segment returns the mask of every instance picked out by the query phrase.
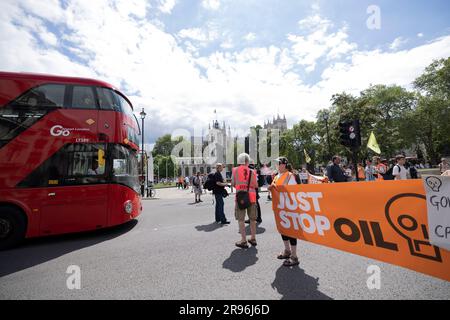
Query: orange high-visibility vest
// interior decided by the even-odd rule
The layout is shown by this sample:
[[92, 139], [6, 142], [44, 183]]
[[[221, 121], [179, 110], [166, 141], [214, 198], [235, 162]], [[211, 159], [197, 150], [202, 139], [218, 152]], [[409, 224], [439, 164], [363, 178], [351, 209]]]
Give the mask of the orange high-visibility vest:
[[387, 167], [383, 163], [379, 163], [379, 164], [375, 166], [376, 170], [377, 170], [378, 174], [377, 180], [384, 180], [383, 176], [380, 174], [385, 174], [387, 171]]
[[360, 166], [356, 167], [358, 168], [357, 170], [358, 178], [364, 180], [365, 180], [366, 176], [365, 175], [365, 171], [364, 167]]
[[288, 171], [279, 176], [278, 175], [274, 177], [273, 184], [278, 185], [288, 185], [289, 182], [292, 176], [292, 173]]
[[[247, 187], [249, 194], [249, 199], [251, 203], [256, 203], [256, 188], [258, 187], [257, 180], [257, 175], [255, 171], [244, 165], [242, 165], [234, 168], [232, 173], [235, 186], [237, 192], [242, 191], [247, 191]], [[250, 185], [248, 189], [249, 182], [249, 177], [250, 179]], [[251, 173], [251, 179], [249, 176]]]

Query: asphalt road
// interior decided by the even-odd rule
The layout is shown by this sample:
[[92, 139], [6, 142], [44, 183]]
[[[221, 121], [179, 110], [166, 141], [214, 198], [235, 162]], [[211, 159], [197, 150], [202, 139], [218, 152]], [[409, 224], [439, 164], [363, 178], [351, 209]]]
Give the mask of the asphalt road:
[[[137, 221], [115, 228], [88, 233], [32, 240], [27, 241], [22, 247], [0, 253], [0, 299], [450, 299], [450, 283], [398, 267], [305, 242], [299, 242], [300, 267], [291, 269], [285, 267], [274, 257], [282, 248], [282, 242], [275, 228], [270, 202], [262, 201], [263, 222], [258, 228], [258, 246], [247, 250], [237, 249], [233, 243], [239, 239], [237, 224], [233, 218], [233, 199], [227, 198], [225, 207], [227, 216], [233, 222], [227, 226], [214, 225], [214, 214], [211, 196], [205, 196], [202, 204], [192, 204], [193, 197], [188, 191], [172, 190], [157, 191], [161, 199], [144, 201], [144, 211]], [[367, 268], [371, 265], [378, 265], [381, 269], [381, 288], [372, 290], [367, 289]], [[72, 265], [80, 266], [81, 273], [81, 289], [68, 290], [66, 283], [68, 277], [67, 268]]]

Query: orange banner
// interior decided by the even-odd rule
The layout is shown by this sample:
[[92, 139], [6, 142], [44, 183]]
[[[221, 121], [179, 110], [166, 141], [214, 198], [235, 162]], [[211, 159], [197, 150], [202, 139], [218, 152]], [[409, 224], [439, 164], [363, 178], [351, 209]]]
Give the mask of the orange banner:
[[427, 221], [427, 204], [422, 180], [407, 180], [405, 181], [359, 182], [280, 186], [273, 193], [273, 208], [278, 231], [282, 234], [315, 243], [400, 266], [439, 278], [450, 281], [450, 251], [430, 245]]

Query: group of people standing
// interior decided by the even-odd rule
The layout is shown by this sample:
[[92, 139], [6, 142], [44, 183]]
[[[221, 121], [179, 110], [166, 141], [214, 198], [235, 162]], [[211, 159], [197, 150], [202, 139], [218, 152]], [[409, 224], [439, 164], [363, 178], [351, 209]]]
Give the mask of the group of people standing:
[[184, 190], [190, 188], [188, 187], [192, 187], [192, 188], [191, 192], [194, 193], [195, 197], [195, 203], [199, 203], [204, 201], [201, 200], [201, 195], [205, 192], [206, 192], [203, 188], [203, 184], [205, 180], [205, 179], [204, 175], [199, 172], [194, 176], [189, 178], [190, 177], [184, 177], [180, 176], [178, 179], [176, 187], [179, 189], [183, 189]]
[[[418, 179], [418, 169], [416, 165], [406, 161], [405, 155], [397, 155], [395, 158], [395, 163], [389, 164], [387, 160], [382, 160], [379, 156], [375, 156], [371, 159], [366, 159], [365, 166], [360, 163], [357, 166], [358, 181], [372, 181], [397, 180]], [[354, 181], [355, 177], [352, 174], [353, 170], [352, 166], [346, 166], [341, 164], [341, 158], [337, 155], [332, 158], [331, 163], [327, 166], [326, 175], [330, 182], [345, 182]]]
[[[256, 233], [257, 223], [261, 221], [261, 212], [258, 201], [259, 197], [259, 188], [264, 181], [258, 178], [258, 173], [248, 154], [243, 153], [238, 156], [238, 166], [232, 169], [231, 187], [235, 188], [236, 192], [235, 209], [235, 218], [238, 222], [241, 239], [235, 243], [237, 247], [245, 249], [250, 246], [257, 246]], [[299, 176], [294, 174], [287, 158], [281, 157], [276, 159], [276, 173], [273, 178], [271, 183], [268, 188], [269, 193], [278, 192], [278, 186], [285, 185], [289, 185], [301, 183]], [[219, 163], [216, 167], [216, 172], [214, 176], [216, 186], [213, 190], [216, 205], [215, 212], [216, 223], [227, 224], [231, 223], [225, 218], [223, 197], [225, 192], [224, 189], [228, 186], [221, 173], [223, 169], [223, 165]], [[281, 235], [284, 244], [284, 248], [276, 258], [284, 260], [283, 265], [288, 267], [295, 266], [299, 264], [297, 253], [297, 239]], [[250, 223], [250, 238], [247, 239], [245, 223]]]
[[190, 185], [190, 178], [186, 176], [187, 177], [180, 176], [177, 181], [176, 184], [176, 188], [179, 189], [188, 189]]
[[[230, 187], [236, 189], [236, 195], [234, 212], [239, 228], [241, 239], [234, 244], [238, 247], [245, 249], [250, 246], [257, 246], [256, 233], [257, 223], [261, 221], [261, 210], [259, 204], [259, 187], [268, 182], [266, 178], [261, 176], [260, 171], [255, 169], [254, 165], [248, 154], [243, 153], [238, 156], [238, 166], [232, 169], [231, 186], [223, 177], [222, 172], [224, 168], [222, 164], [217, 164], [214, 176], [214, 185], [213, 192], [215, 199], [215, 222], [222, 224], [229, 224], [224, 211], [224, 197], [229, 196], [224, 187]], [[366, 167], [358, 172], [366, 181], [389, 180], [389, 174], [396, 180], [404, 180], [408, 178], [407, 170], [405, 166], [406, 158], [399, 154], [396, 158], [396, 164], [390, 167], [378, 157], [366, 161]], [[278, 192], [280, 186], [308, 183], [308, 173], [295, 171], [286, 157], [275, 158], [276, 166], [276, 172], [271, 176], [268, 191], [269, 196], [274, 193]], [[283, 265], [287, 267], [299, 265], [299, 259], [297, 253], [297, 239], [281, 234], [283, 249], [276, 257], [283, 261]], [[352, 181], [351, 171], [341, 165], [341, 160], [340, 156], [333, 156], [332, 164], [327, 167], [327, 174], [329, 182], [341, 182]], [[448, 163], [443, 161], [440, 167], [442, 171], [449, 170]], [[245, 223], [250, 223], [250, 237], [247, 238]]]

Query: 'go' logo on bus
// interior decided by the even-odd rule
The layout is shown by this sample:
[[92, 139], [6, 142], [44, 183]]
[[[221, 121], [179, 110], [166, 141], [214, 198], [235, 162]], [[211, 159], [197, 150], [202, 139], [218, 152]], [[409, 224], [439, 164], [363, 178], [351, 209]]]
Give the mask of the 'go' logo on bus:
[[66, 129], [60, 125], [54, 125], [50, 130], [50, 134], [53, 136], [65, 136], [65, 137], [70, 135], [70, 131]]

